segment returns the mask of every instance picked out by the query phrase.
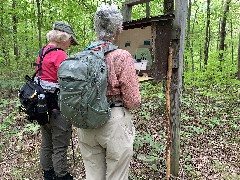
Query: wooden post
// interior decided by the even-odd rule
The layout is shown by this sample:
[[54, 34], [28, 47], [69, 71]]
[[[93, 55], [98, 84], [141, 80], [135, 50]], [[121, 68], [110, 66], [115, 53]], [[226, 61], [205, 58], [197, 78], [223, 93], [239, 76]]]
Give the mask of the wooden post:
[[165, 16], [167, 14], [173, 14], [174, 10], [174, 0], [164, 0], [164, 12]]
[[167, 166], [166, 175], [166, 179], [169, 180], [170, 176], [170, 155], [171, 137], [170, 120], [170, 89], [171, 85], [172, 67], [172, 58], [173, 50], [170, 46], [169, 50], [168, 67], [167, 77], [166, 86], [166, 139], [167, 143], [166, 148], [166, 162]]
[[169, 21], [165, 21], [153, 22], [152, 25], [152, 29], [153, 47], [152, 45], [153, 51], [153, 63], [151, 69], [152, 73], [152, 77], [157, 81], [164, 80], [162, 81], [166, 82], [166, 78], [168, 65], [167, 61], [169, 54], [168, 55], [168, 50], [170, 46], [171, 38], [172, 20], [167, 20]]
[[129, 0], [125, 2], [124, 1], [123, 5], [127, 4], [131, 6], [145, 3], [152, 1], [154, 0]]
[[[165, 22], [162, 21], [161, 23], [153, 22], [152, 26], [153, 36], [153, 43], [154, 59], [163, 58], [163, 56], [158, 56], [162, 51], [160, 50], [164, 49], [164, 61], [161, 61], [162, 64], [160, 64], [153, 61], [153, 68], [152, 70], [156, 77], [166, 77], [166, 71], [163, 76], [160, 76], [163, 71], [159, 72], [159, 69], [155, 67], [163, 68], [167, 69], [167, 60], [168, 54], [167, 50], [171, 41], [171, 46], [174, 50], [172, 57], [172, 74], [170, 92], [170, 126], [171, 140], [170, 153], [168, 149], [168, 159], [171, 160], [167, 170], [169, 174], [169, 168], [171, 175], [178, 176], [179, 167], [180, 147], [180, 101], [182, 90], [183, 59], [184, 44], [185, 28], [187, 12], [187, 0], [164, 0], [164, 14], [172, 14], [174, 11], [175, 18], [173, 22], [169, 20]], [[132, 6], [152, 1], [150, 0], [130, 0], [127, 2], [123, 3], [123, 12], [124, 22], [131, 20]], [[165, 28], [169, 28], [169, 31], [161, 31]], [[160, 43], [167, 46], [167, 48], [163, 48]], [[169, 41], [169, 44], [165, 43]], [[159, 78], [155, 80], [161, 80]], [[175, 6], [175, 12], [174, 9], [174, 4]], [[170, 31], [172, 27], [172, 32]], [[165, 66], [161, 66], [163, 64]]]
[[123, 4], [122, 8], [123, 22], [131, 21], [132, 7], [132, 6], [127, 5], [129, 4]]
[[172, 46], [174, 50], [173, 55], [173, 67], [172, 72], [171, 93], [170, 97], [171, 101], [171, 112], [170, 116], [171, 124], [171, 174], [175, 176], [178, 176], [179, 168], [180, 146], [180, 100], [182, 92], [182, 84], [183, 64], [184, 42], [185, 32], [185, 28], [187, 13], [187, 1], [183, 0], [175, 0], [175, 18], [173, 23], [172, 38]]
[[150, 9], [149, 2], [153, 0], [128, 0], [128, 1], [123, 3], [122, 6], [122, 12], [123, 18], [123, 22], [131, 21], [132, 10], [132, 6], [140, 4], [146, 3], [146, 17], [149, 17], [150, 15]]
[[149, 18], [150, 16], [150, 5], [148, 1], [146, 4], [146, 18]]

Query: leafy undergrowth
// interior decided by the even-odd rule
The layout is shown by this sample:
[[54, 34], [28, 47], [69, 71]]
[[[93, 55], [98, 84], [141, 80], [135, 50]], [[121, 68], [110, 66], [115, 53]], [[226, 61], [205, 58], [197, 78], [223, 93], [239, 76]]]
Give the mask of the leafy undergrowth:
[[[180, 149], [180, 164], [179, 177], [174, 179], [212, 179], [240, 179], [240, 154], [240, 135], [239, 131], [240, 127], [239, 114], [239, 92], [231, 90], [226, 93], [219, 91], [206, 91], [202, 89], [190, 87], [183, 92], [182, 103], [182, 112]], [[1, 140], [0, 145], [0, 179], [42, 179], [41, 170], [39, 164], [39, 148], [41, 141], [41, 134], [37, 125], [27, 123], [23, 114], [19, 114], [17, 108], [19, 104], [17, 100], [17, 92], [1, 90], [0, 113], [1, 122], [0, 127]], [[141, 108], [133, 112], [134, 116], [134, 123], [136, 127], [136, 137], [134, 147], [134, 155], [131, 163], [131, 167], [129, 179], [134, 180], [151, 180], [165, 179], [166, 170], [165, 155], [166, 142], [165, 131], [165, 97], [162, 91], [161, 85], [153, 85], [149, 83], [144, 83], [140, 85], [143, 101]], [[70, 170], [76, 179], [84, 179], [85, 175], [76, 135], [76, 130], [74, 127], [73, 132], [73, 140], [75, 160], [75, 166], [73, 159], [73, 150], [69, 146], [69, 162]]]

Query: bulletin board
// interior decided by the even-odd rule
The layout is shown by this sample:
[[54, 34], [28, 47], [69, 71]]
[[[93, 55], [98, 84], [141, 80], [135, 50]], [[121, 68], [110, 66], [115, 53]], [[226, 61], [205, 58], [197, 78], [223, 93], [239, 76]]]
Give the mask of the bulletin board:
[[154, 80], [162, 80], [166, 78], [167, 70], [168, 53], [170, 45], [171, 38], [172, 22], [173, 16], [169, 15], [163, 15], [165, 16], [160, 16], [124, 22], [123, 25], [123, 30], [119, 37], [118, 44], [119, 48], [124, 49], [131, 53], [134, 60], [134, 64], [136, 71], [137, 75], [149, 76], [154, 78]]
[[123, 30], [121, 34], [120, 35], [118, 43], [119, 48], [124, 49], [128, 51], [134, 56], [137, 48], [150, 48], [152, 44], [152, 39], [151, 26], [146, 26], [148, 27], [130, 29], [126, 30]]
[[[152, 33], [151, 26], [147, 26], [145, 27], [140, 27], [131, 29], [123, 30], [119, 37], [119, 39], [118, 44], [119, 48], [127, 50], [132, 56], [134, 60], [134, 65], [136, 70], [139, 75], [142, 75], [144, 72], [145, 74], [151, 69], [152, 61]], [[150, 73], [147, 74], [150, 75]]]

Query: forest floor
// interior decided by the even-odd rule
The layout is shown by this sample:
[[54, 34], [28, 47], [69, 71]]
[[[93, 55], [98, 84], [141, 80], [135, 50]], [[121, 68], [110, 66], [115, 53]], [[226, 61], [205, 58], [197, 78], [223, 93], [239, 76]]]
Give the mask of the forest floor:
[[[180, 143], [180, 164], [179, 177], [171, 179], [216, 180], [228, 179], [235, 180], [240, 179], [240, 142], [239, 99], [229, 98], [221, 94], [211, 95], [204, 95], [193, 89], [184, 90], [182, 100], [181, 129], [180, 134], [181, 138]], [[7, 180], [18, 180], [23, 179], [27, 180], [34, 179], [42, 179], [42, 172], [39, 165], [39, 148], [41, 141], [41, 134], [37, 125], [27, 123], [23, 114], [19, 114], [17, 108], [19, 104], [15, 90], [1, 90], [0, 111], [0, 133], [1, 137], [0, 144], [0, 179]], [[136, 129], [136, 137], [134, 147], [134, 155], [131, 164], [129, 179], [142, 180], [154, 180], [165, 179], [166, 170], [165, 157], [165, 147], [166, 143], [165, 130], [165, 106], [164, 95], [160, 93], [158, 88], [148, 85], [142, 87], [143, 102], [141, 108], [133, 112]], [[69, 163], [70, 171], [76, 179], [84, 179], [85, 173], [77, 140], [76, 129], [73, 127], [73, 146], [75, 158], [75, 165], [73, 162], [73, 151], [71, 146], [69, 146]], [[236, 93], [234, 97], [238, 97], [239, 92], [231, 92]]]

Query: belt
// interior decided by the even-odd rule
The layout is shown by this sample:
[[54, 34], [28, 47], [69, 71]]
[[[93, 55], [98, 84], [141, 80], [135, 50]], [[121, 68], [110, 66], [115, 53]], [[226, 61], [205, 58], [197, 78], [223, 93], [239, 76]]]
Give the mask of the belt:
[[124, 107], [122, 102], [113, 102], [110, 106], [110, 108], [117, 107]]

